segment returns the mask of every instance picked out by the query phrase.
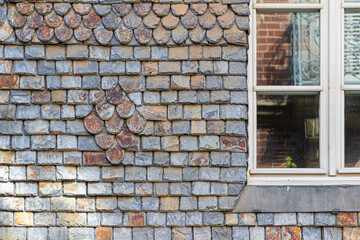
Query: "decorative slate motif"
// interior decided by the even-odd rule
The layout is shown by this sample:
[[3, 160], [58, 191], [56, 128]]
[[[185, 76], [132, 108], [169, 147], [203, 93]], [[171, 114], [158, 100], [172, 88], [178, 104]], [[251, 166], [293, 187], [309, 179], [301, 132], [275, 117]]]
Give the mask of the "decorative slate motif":
[[22, 2], [20, 3], [5, 3], [0, 6], [0, 42], [4, 42], [11, 38], [13, 32], [18, 40], [23, 43], [40, 42], [53, 44], [62, 43], [77, 43], [88, 41], [92, 44], [109, 45], [125, 44], [134, 45], [140, 45], [189, 44], [193, 43], [210, 44], [219, 43], [246, 44], [246, 29], [242, 29], [235, 23], [244, 13], [239, 9], [218, 3], [180, 4], [136, 3], [123, 3], [108, 5], [103, 5], [80, 3], [34, 3]]
[[166, 120], [167, 112], [166, 107], [158, 106], [142, 106], [138, 108], [135, 105], [127, 96], [124, 90], [118, 84], [113, 89], [104, 91], [101, 90], [96, 93], [93, 109], [89, 115], [84, 118], [84, 124], [87, 131], [91, 134], [95, 135], [96, 144], [102, 149], [106, 151], [106, 156], [108, 161], [113, 164], [120, 164], [124, 157], [124, 150], [135, 151], [140, 151], [140, 137], [138, 136], [145, 128], [147, 120], [160, 121]]

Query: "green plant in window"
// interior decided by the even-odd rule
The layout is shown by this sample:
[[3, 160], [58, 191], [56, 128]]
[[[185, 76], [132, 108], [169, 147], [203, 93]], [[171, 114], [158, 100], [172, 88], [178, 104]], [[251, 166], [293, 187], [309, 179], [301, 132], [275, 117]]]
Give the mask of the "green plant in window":
[[285, 160], [285, 162], [280, 165], [281, 167], [292, 168], [297, 168], [297, 166], [293, 161], [293, 159], [289, 156], [287, 156]]

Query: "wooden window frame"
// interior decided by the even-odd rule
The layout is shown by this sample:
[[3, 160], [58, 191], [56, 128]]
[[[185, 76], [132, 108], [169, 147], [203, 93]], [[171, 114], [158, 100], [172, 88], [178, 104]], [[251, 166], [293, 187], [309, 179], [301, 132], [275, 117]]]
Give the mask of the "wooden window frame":
[[[248, 121], [249, 147], [249, 164], [248, 171], [249, 175], [248, 184], [261, 185], [286, 185], [290, 184], [299, 185], [315, 185], [360, 184], [360, 168], [345, 168], [345, 152], [344, 125], [345, 127], [344, 94], [345, 90], [360, 90], [360, 85], [344, 85], [344, 16], [345, 9], [356, 8], [360, 9], [360, 3], [345, 3], [345, 0], [320, 0], [320, 3], [291, 3], [287, 4], [265, 3], [258, 3], [254, 0], [251, 4], [249, 47], [248, 81], [249, 113]], [[260, 92], [275, 91], [314, 91], [320, 93], [319, 109], [320, 125], [320, 168], [304, 168], [300, 169], [272, 168], [256, 168], [257, 144], [257, 131], [256, 92]], [[257, 86], [256, 83], [256, 14], [258, 10], [268, 10], [296, 11], [320, 11], [320, 85], [316, 86]]]

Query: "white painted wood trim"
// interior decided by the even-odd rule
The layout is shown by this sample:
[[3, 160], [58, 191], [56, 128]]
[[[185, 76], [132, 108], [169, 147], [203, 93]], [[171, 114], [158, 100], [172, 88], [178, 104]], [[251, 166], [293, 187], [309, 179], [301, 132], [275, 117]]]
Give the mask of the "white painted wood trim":
[[274, 91], [277, 92], [289, 91], [294, 92], [320, 92], [324, 90], [323, 86], [292, 86], [288, 85], [290, 86], [254, 86], [253, 89], [256, 92]]
[[254, 3], [253, 5], [253, 9], [255, 9], [260, 10], [258, 9], [265, 10], [289, 10], [289, 11], [293, 10], [297, 11], [306, 10], [317, 10], [325, 8], [323, 7], [325, 6], [321, 3]]
[[299, 177], [272, 177], [268, 176], [262, 177], [252, 177], [248, 180], [247, 185], [253, 185], [274, 186], [315, 186], [341, 185], [360, 185], [360, 177], [354, 176], [344, 177], [340, 176], [336, 177], [313, 176], [309, 176]]
[[254, 169], [250, 170], [250, 173], [253, 174], [260, 174], [273, 175], [277, 175], [281, 174], [282, 175], [286, 174], [303, 175], [322, 174], [327, 174], [327, 170], [326, 169], [314, 168], [261, 168], [258, 169]]
[[350, 8], [360, 8], [360, 2], [356, 3], [348, 3], [350, 2], [346, 3], [344, 3], [346, 2], [342, 3], [341, 8], [345, 8], [343, 9]]

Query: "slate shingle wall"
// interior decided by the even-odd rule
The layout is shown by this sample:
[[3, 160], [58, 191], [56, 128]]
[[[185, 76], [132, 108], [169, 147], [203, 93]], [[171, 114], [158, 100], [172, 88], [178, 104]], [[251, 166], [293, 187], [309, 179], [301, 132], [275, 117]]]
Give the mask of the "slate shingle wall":
[[18, 3], [11, 1], [0, 6], [0, 239], [45, 239], [106, 239], [153, 238], [157, 239], [198, 237], [205, 238], [212, 232], [214, 238], [228, 238], [229, 228], [225, 228], [225, 214], [231, 212], [246, 181], [247, 137], [246, 131], [247, 107], [246, 63], [247, 59], [248, 0], [219, 3], [121, 3], [114, 1], [79, 3], [54, 2]]

